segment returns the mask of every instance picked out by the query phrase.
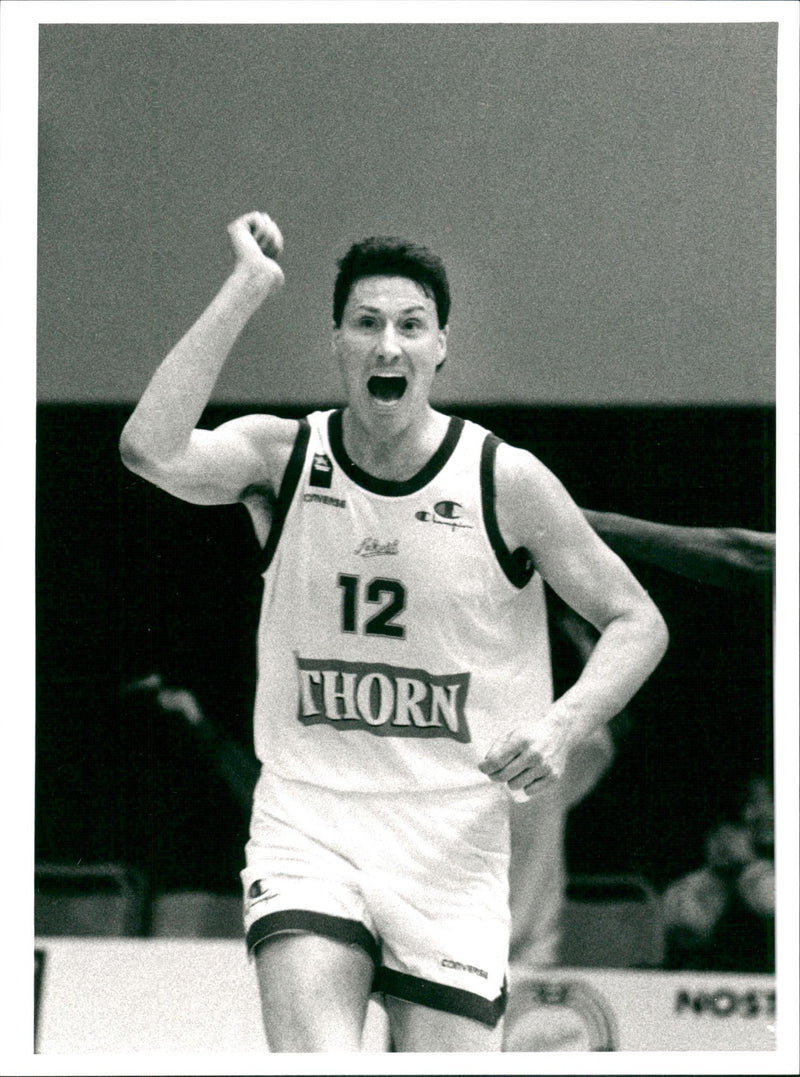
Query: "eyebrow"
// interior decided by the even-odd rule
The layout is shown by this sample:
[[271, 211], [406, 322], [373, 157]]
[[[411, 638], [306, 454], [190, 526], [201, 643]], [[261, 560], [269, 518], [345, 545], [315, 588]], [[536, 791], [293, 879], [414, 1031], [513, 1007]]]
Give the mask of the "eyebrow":
[[[422, 304], [416, 304], [407, 308], [404, 308], [398, 313], [403, 314], [408, 314], [417, 311], [427, 312], [427, 307]], [[362, 303], [361, 303], [356, 306], [356, 310], [364, 311], [372, 313], [382, 313], [381, 308]]]

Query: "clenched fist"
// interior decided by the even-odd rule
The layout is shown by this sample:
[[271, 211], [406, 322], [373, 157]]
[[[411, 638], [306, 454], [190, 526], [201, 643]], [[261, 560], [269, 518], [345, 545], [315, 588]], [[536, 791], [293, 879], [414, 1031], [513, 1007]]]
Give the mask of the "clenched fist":
[[237, 268], [243, 270], [252, 279], [262, 284], [268, 292], [276, 290], [284, 284], [284, 274], [277, 261], [283, 250], [283, 238], [277, 225], [267, 214], [255, 211], [244, 214], [228, 225], [228, 232], [237, 262]]
[[509, 732], [495, 741], [478, 768], [493, 781], [506, 784], [516, 800], [534, 796], [551, 788], [564, 772], [568, 747], [559, 731], [542, 722], [528, 729]]

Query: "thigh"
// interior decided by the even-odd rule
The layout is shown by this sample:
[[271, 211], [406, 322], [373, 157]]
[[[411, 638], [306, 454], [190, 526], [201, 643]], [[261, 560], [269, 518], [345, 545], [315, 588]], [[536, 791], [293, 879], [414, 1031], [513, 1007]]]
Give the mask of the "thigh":
[[257, 946], [255, 957], [265, 1031], [269, 1050], [276, 1052], [359, 1051], [374, 974], [374, 963], [361, 947], [318, 935], [301, 933], [285, 933], [269, 937]]
[[492, 1027], [464, 1016], [422, 1006], [400, 999], [387, 996], [385, 1001], [394, 1049], [398, 1052], [500, 1052], [502, 1043], [502, 1021]]
[[382, 941], [382, 961], [376, 975], [375, 986], [383, 994], [390, 1017], [393, 1041], [397, 1050], [493, 1050], [498, 1038], [491, 1034], [502, 1017], [506, 1004], [505, 975], [507, 970], [508, 920], [477, 901], [469, 916], [452, 908], [439, 908], [441, 901], [415, 905], [383, 892], [373, 908]]
[[[505, 824], [507, 808], [505, 801], [498, 807], [460, 790], [457, 798], [441, 797], [432, 821], [421, 834], [435, 868], [422, 877], [401, 871], [391, 859], [362, 881], [362, 890], [383, 949], [375, 986], [389, 999], [402, 1001], [413, 1008], [395, 1007], [405, 1028], [405, 1012], [421, 1015], [408, 1019], [424, 1030], [442, 1021], [444, 1042], [449, 1042], [451, 1029], [454, 1038], [492, 1042], [487, 1030], [495, 1028], [505, 1009], [510, 921], [508, 905], [508, 860], [503, 840], [494, 841], [489, 823]], [[401, 869], [408, 865], [399, 857]]]

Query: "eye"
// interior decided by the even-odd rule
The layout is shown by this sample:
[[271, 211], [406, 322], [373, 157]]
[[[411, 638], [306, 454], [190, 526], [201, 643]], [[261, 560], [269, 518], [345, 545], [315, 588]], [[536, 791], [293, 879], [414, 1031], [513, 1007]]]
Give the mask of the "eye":
[[403, 320], [401, 326], [402, 330], [407, 333], [413, 333], [422, 328], [421, 320], [414, 318]]
[[367, 329], [373, 328], [377, 323], [376, 318], [370, 315], [362, 315], [358, 317], [356, 324], [360, 327]]

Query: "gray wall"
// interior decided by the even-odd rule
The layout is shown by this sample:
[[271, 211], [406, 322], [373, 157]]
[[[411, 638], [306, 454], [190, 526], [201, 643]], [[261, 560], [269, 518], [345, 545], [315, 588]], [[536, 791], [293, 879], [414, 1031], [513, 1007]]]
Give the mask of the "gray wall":
[[352, 240], [377, 231], [407, 234], [439, 249], [449, 266], [454, 294], [450, 360], [437, 387], [441, 402], [767, 404], [774, 402], [775, 24], [677, 25], [47, 25], [40, 28], [39, 399], [43, 401], [134, 401], [155, 365], [213, 295], [230, 263], [225, 224], [251, 207], [270, 211], [285, 232], [287, 289], [257, 315], [240, 340], [217, 388], [220, 402], [300, 403], [338, 400], [341, 389], [329, 356], [330, 294], [336, 260]]

